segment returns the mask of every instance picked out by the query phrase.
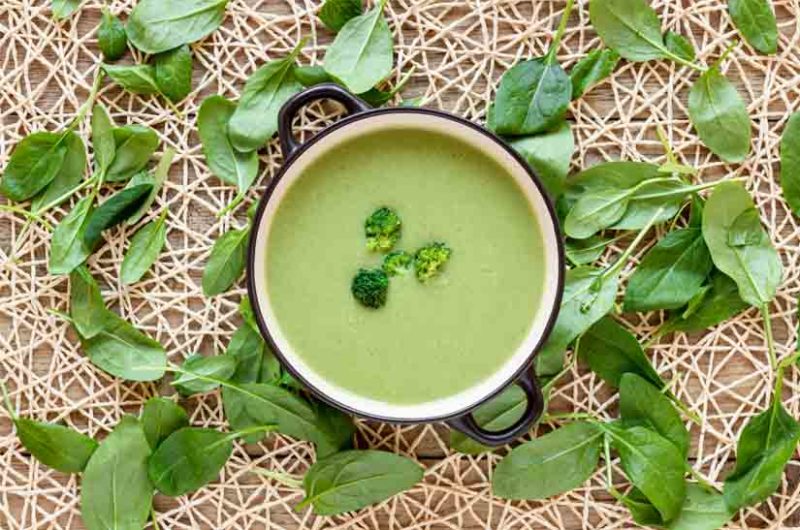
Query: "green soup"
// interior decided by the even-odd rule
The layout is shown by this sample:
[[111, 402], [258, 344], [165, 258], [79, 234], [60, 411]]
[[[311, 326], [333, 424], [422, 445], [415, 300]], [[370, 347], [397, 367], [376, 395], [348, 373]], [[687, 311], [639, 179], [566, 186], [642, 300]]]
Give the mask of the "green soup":
[[[542, 233], [527, 199], [506, 169], [476, 148], [440, 133], [397, 127], [348, 140], [319, 156], [288, 189], [275, 213], [269, 232], [266, 262], [268, 294], [278, 326], [294, 352], [324, 379], [359, 396], [397, 405], [419, 404], [459, 394], [486, 379], [514, 354], [528, 334], [543, 293], [545, 262]], [[396, 248], [413, 252], [422, 245], [442, 240], [454, 251], [442, 274], [422, 285], [412, 273], [391, 278], [387, 303], [380, 309], [368, 309], [359, 304], [350, 293], [351, 280], [360, 267], [379, 268], [383, 256], [365, 248], [364, 220], [381, 205], [395, 209], [402, 219], [402, 235]]]

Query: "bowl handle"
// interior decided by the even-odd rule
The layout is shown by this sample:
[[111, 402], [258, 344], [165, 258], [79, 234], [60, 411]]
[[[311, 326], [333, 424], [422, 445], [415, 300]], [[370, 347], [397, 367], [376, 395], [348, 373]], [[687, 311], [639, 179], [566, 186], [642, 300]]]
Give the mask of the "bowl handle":
[[281, 108], [278, 118], [278, 133], [284, 158], [287, 158], [300, 147], [294, 136], [292, 128], [293, 120], [299, 110], [305, 105], [313, 101], [321, 99], [331, 99], [344, 105], [349, 114], [355, 114], [372, 109], [369, 105], [340, 86], [333, 83], [323, 83], [309, 88], [291, 97]]
[[533, 371], [530, 367], [524, 371], [515, 382], [526, 393], [527, 405], [523, 414], [513, 425], [498, 431], [489, 431], [478, 425], [471, 412], [459, 417], [447, 421], [448, 425], [475, 440], [485, 445], [496, 446], [507, 444], [529, 431], [531, 427], [539, 418], [544, 408], [544, 399]]

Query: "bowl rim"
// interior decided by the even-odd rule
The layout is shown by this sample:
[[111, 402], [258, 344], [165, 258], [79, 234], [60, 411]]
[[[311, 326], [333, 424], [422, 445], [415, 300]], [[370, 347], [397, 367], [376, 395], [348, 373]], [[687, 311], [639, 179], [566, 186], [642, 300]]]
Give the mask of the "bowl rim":
[[[282, 366], [308, 390], [314, 397], [335, 408], [357, 417], [395, 424], [417, 424], [453, 420], [470, 413], [502, 392], [532, 368], [532, 363], [550, 335], [556, 322], [563, 295], [565, 279], [565, 247], [556, 210], [548, 193], [535, 171], [520, 154], [501, 138], [482, 126], [453, 114], [435, 109], [415, 107], [392, 107], [365, 110], [345, 116], [323, 129], [288, 153], [276, 174], [269, 182], [260, 199], [252, 219], [246, 258], [246, 278], [247, 294], [259, 331]], [[257, 250], [258, 229], [261, 225], [264, 212], [277, 187], [289, 169], [308, 149], [322, 141], [333, 132], [367, 119], [395, 113], [409, 113], [447, 119], [461, 126], [465, 126], [478, 132], [507, 152], [526, 173], [542, 199], [555, 236], [558, 278], [554, 297], [542, 332], [535, 346], [517, 370], [483, 398], [456, 411], [422, 418], [401, 418], [365, 412], [339, 401], [310, 383], [293, 365], [282, 352], [275, 341], [261, 309], [255, 283], [255, 275], [250, 273], [254, 270]]]

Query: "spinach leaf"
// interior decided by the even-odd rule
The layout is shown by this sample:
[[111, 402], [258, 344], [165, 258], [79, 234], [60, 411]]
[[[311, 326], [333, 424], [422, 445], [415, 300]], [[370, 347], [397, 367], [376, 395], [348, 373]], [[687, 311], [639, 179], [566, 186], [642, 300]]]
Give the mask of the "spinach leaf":
[[226, 433], [211, 429], [184, 427], [174, 432], [159, 445], [149, 460], [148, 469], [149, 478], [155, 487], [162, 493], [174, 497], [196, 490], [217, 478], [233, 450], [233, 439], [237, 434]]
[[87, 249], [94, 249], [100, 241], [102, 232], [123, 222], [136, 212], [153, 187], [151, 184], [141, 184], [130, 188], [126, 188], [118, 192], [104, 202], [90, 213], [83, 228], [83, 240]]
[[82, 0], [52, 0], [52, 15], [54, 19], [61, 20], [68, 17], [80, 7]]
[[107, 310], [98, 285], [88, 270], [85, 266], [78, 266], [70, 275], [70, 315], [75, 329], [82, 337], [89, 338], [96, 336], [104, 327]]
[[367, 91], [389, 75], [393, 60], [393, 41], [391, 31], [382, 13], [387, 0], [381, 0], [377, 6], [363, 14], [352, 18], [345, 23], [328, 49], [324, 59], [324, 69], [353, 93], [359, 94]]
[[492, 491], [497, 496], [508, 499], [542, 499], [568, 491], [581, 485], [590, 477], [597, 467], [603, 440], [603, 433], [595, 424], [584, 422], [574, 422], [515, 448], [496, 466], [492, 479]]
[[155, 200], [156, 196], [167, 179], [172, 162], [175, 155], [175, 150], [171, 148], [166, 148], [153, 173], [145, 172], [140, 172], [133, 176], [125, 187], [129, 188], [143, 184], [148, 184], [152, 185], [152, 189], [142, 202], [137, 211], [126, 220], [126, 224], [130, 226], [136, 224], [147, 212]]
[[628, 189], [649, 180], [663, 177], [658, 170], [658, 166], [648, 163], [625, 161], [614, 161], [596, 164], [570, 178], [565, 192], [569, 201], [577, 201], [581, 196], [612, 188], [621, 189]]
[[696, 484], [687, 483], [686, 496], [681, 510], [677, 517], [665, 527], [669, 530], [716, 530], [723, 527], [731, 518], [733, 514], [726, 506], [722, 495], [704, 488]]
[[103, 105], [98, 103], [94, 105], [92, 112], [91, 125], [91, 135], [95, 167], [95, 171], [99, 173], [104, 180], [109, 169], [114, 160], [116, 154], [117, 144], [114, 132], [114, 124], [106, 109]]
[[668, 333], [674, 331], [691, 332], [704, 330], [727, 320], [747, 308], [748, 304], [741, 299], [736, 283], [723, 273], [715, 270], [710, 277], [710, 284], [707, 290], [700, 293], [700, 298], [695, 301], [693, 299], [685, 310], [676, 312], [669, 318], [662, 328], [662, 333]]
[[733, 84], [721, 74], [718, 67], [714, 66], [698, 77], [690, 90], [688, 102], [688, 111], [691, 121], [704, 145], [726, 162], [732, 163], [744, 161], [750, 149], [751, 126], [746, 106]]
[[120, 270], [120, 279], [123, 284], [130, 285], [140, 280], [151, 266], [156, 262], [166, 242], [166, 229], [165, 219], [168, 211], [164, 210], [159, 218], [145, 225], [132, 237], [129, 249], [125, 255]]
[[155, 397], [150, 399], [145, 403], [141, 415], [141, 421], [144, 433], [150, 448], [154, 450], [166, 439], [174, 432], [189, 425], [189, 417], [183, 408], [172, 400], [161, 397]]
[[[223, 401], [226, 417], [233, 429], [241, 430], [264, 425], [276, 425], [278, 432], [315, 443], [318, 456], [323, 457], [336, 452], [343, 446], [350, 442], [351, 427], [349, 433], [345, 433], [337, 423], [335, 429], [330, 428], [334, 423], [330, 421], [321, 422], [319, 414], [307, 401], [282, 388], [273, 385], [260, 383], [247, 383], [237, 384], [227, 383], [223, 389]], [[340, 412], [335, 414], [344, 417]]]
[[562, 369], [564, 352], [571, 343], [595, 323], [611, 311], [615, 301], [619, 278], [619, 271], [609, 274], [603, 270], [585, 266], [567, 270], [561, 306], [555, 325], [548, 339], [536, 358], [536, 372], [539, 377], [556, 375]]
[[607, 188], [582, 196], [570, 210], [565, 220], [564, 230], [569, 237], [575, 239], [585, 239], [604, 229], [612, 226], [623, 217], [634, 192], [630, 189]]
[[605, 44], [610, 48], [618, 52], [622, 57], [631, 61], [645, 61], [664, 58], [671, 55], [664, 42], [661, 32], [661, 23], [655, 11], [649, 6], [645, 0], [590, 0], [589, 11], [591, 23]]
[[258, 176], [259, 160], [256, 151], [242, 153], [235, 149], [228, 134], [228, 124], [236, 109], [236, 105], [222, 96], [216, 95], [205, 99], [199, 109], [197, 120], [198, 131], [206, 161], [212, 173], [223, 181], [236, 186], [240, 194], [245, 193]]
[[647, 498], [642, 492], [634, 486], [627, 494], [619, 500], [627, 507], [636, 523], [643, 526], [650, 526], [658, 528], [664, 526], [664, 522], [662, 516], [656, 508]]
[[62, 141], [64, 134], [45, 132], [38, 132], [26, 136], [14, 149], [0, 181], [0, 193], [13, 201], [20, 202], [32, 198], [46, 188], [57, 176], [61, 168], [67, 153], [67, 148]]
[[248, 296], [243, 296], [240, 302], [239, 308], [239, 312], [246, 324], [248, 324], [254, 331], [258, 331], [258, 326], [256, 320], [255, 314], [253, 310], [250, 302]]
[[356, 510], [384, 500], [413, 486], [423, 479], [424, 470], [415, 462], [408, 458], [383, 451], [369, 450], [353, 450], [342, 452], [322, 459], [310, 467], [303, 480], [306, 497], [297, 508], [311, 504], [317, 515], [333, 515]]
[[297, 66], [294, 71], [295, 77], [305, 88], [319, 84], [333, 81], [331, 77], [321, 65], [310, 65], [306, 66]]
[[166, 355], [162, 346], [157, 342], [137, 329], [114, 313], [109, 311], [104, 318], [105, 322], [102, 331], [90, 338], [81, 337], [82, 348], [93, 364], [108, 373], [121, 378], [134, 381], [152, 381], [160, 378], [165, 374], [166, 360]]
[[326, 0], [317, 14], [319, 18], [327, 28], [337, 33], [349, 20], [362, 14], [361, 0]]
[[223, 21], [228, 0], [196, 0], [165, 2], [161, 0], [140, 0], [132, 11], [128, 20], [127, 30], [129, 39], [137, 49], [149, 54], [160, 53], [200, 40], [217, 29]]
[[191, 49], [185, 44], [174, 49], [157, 54], [154, 58], [154, 79], [158, 88], [159, 92], [174, 102], [183, 101], [192, 91], [192, 75], [193, 59]]
[[656, 244], [645, 256], [629, 280], [624, 299], [624, 308], [625, 312], [636, 311], [646, 311], [658, 309], [675, 309], [684, 305], [701, 289], [706, 278], [714, 266], [700, 228], [686, 228], [671, 232], [661, 239]]
[[733, 511], [743, 507], [757, 504], [765, 500], [779, 487], [785, 466], [792, 456], [800, 437], [800, 425], [785, 409], [780, 401], [780, 397], [776, 394], [769, 409], [756, 416], [749, 421], [740, 434], [737, 446], [737, 458], [735, 470], [725, 479], [723, 495], [728, 508]]
[[234, 284], [242, 274], [244, 270], [249, 232], [249, 229], [231, 230], [222, 235], [214, 244], [208, 261], [205, 267], [202, 280], [203, 291], [206, 296], [213, 296], [224, 292]]
[[103, 6], [102, 15], [100, 24], [97, 31], [97, 35], [98, 45], [106, 61], [115, 61], [121, 58], [127, 50], [127, 34], [124, 26], [120, 19], [115, 15], [111, 13], [107, 6]]
[[90, 255], [91, 250], [84, 242], [84, 233], [87, 220], [92, 210], [92, 205], [94, 197], [90, 195], [80, 199], [56, 227], [52, 235], [48, 267], [49, 273], [53, 275], [68, 274], [84, 261]]
[[27, 418], [13, 417], [13, 421], [20, 441], [33, 457], [46, 466], [65, 473], [78, 473], [83, 471], [89, 459], [96, 449], [98, 444], [91, 438], [85, 435], [65, 426], [35, 421]]
[[556, 198], [561, 195], [566, 178], [569, 172], [570, 163], [574, 150], [574, 141], [569, 122], [564, 121], [554, 130], [538, 135], [530, 136], [513, 140], [511, 145], [526, 161], [536, 172], [552, 198]]
[[565, 244], [565, 250], [567, 259], [575, 266], [588, 265], [594, 262], [600, 258], [604, 252], [614, 240], [611, 238], [596, 236], [580, 240], [574, 240], [568, 239]]
[[742, 213], [755, 208], [752, 200], [746, 190], [739, 183], [727, 182], [717, 186], [705, 204], [702, 229], [704, 237], [716, 267], [736, 282], [740, 297], [750, 305], [761, 306], [773, 299], [782, 276], [782, 266], [777, 253], [757, 218], [750, 218], [750, 222], [758, 223], [762, 236], [758, 243], [741, 246], [730, 246], [729, 240], [732, 227]]
[[205, 356], [198, 354], [194, 354], [187, 358], [182, 365], [182, 369], [191, 373], [180, 373], [175, 379], [172, 384], [181, 395], [188, 396], [198, 393], [212, 392], [221, 385], [217, 382], [199, 378], [193, 374], [214, 378], [220, 380], [228, 380], [234, 373], [237, 367], [236, 360], [232, 355], [225, 355]]
[[653, 367], [635, 336], [610, 317], [604, 317], [585, 332], [580, 344], [579, 354], [589, 365], [592, 371], [613, 387], [618, 388], [623, 375], [627, 373], [633, 373], [639, 375], [658, 388], [664, 388], [665, 384]]
[[791, 115], [787, 122], [781, 138], [780, 149], [780, 181], [784, 199], [796, 215], [800, 215], [800, 111]]
[[671, 442], [677, 447], [684, 459], [687, 457], [691, 440], [688, 432], [680, 416], [669, 399], [651, 382], [632, 372], [622, 374], [619, 385], [619, 404], [620, 416], [626, 425], [639, 425], [653, 430]]
[[696, 53], [692, 44], [683, 36], [677, 33], [671, 31], [667, 31], [664, 36], [665, 45], [673, 54], [689, 61], [694, 61], [696, 57]]
[[58, 171], [53, 179], [47, 187], [33, 199], [30, 208], [33, 213], [40, 213], [65, 201], [76, 188], [83, 178], [87, 162], [85, 146], [81, 137], [71, 131], [64, 132], [62, 143], [66, 149], [66, 153]]
[[759, 52], [766, 54], [773, 54], [777, 51], [778, 31], [776, 17], [768, 0], [728, 0], [728, 11], [736, 27], [748, 43]]
[[574, 100], [579, 98], [591, 88], [610, 76], [616, 67], [620, 59], [620, 55], [614, 50], [606, 48], [600, 48], [591, 51], [574, 65], [569, 73], [572, 87], [572, 99]]
[[658, 223], [667, 221], [674, 217], [680, 210], [688, 195], [702, 189], [715, 186], [716, 182], [711, 182], [694, 185], [686, 184], [678, 177], [672, 177], [667, 179], [660, 179], [656, 181], [640, 185], [633, 194], [623, 217], [611, 227], [615, 230], [635, 230], [644, 227], [656, 213], [661, 212], [654, 222]]
[[155, 68], [151, 65], [147, 64], [125, 65], [115, 65], [103, 64], [103, 71], [117, 84], [124, 89], [132, 93], [142, 95], [150, 95], [160, 93], [159, 88], [155, 80]]
[[683, 505], [686, 489], [684, 478], [685, 460], [675, 445], [652, 430], [639, 426], [627, 427], [612, 423], [604, 426], [604, 430], [610, 435], [612, 444], [619, 454], [623, 470], [629, 479], [657, 509], [664, 521], [668, 521], [677, 516]]
[[235, 371], [230, 380], [239, 383], [271, 382], [272, 378], [265, 380], [261, 377], [264, 369], [266, 345], [258, 330], [246, 324], [239, 327], [233, 335], [226, 350], [226, 354], [234, 359], [236, 363]]
[[[488, 430], [500, 430], [511, 426], [521, 417], [527, 406], [527, 398], [523, 390], [518, 385], [511, 385], [500, 394], [482, 405], [472, 413], [478, 425]], [[450, 447], [454, 450], [466, 454], [478, 454], [493, 450], [493, 448], [485, 446], [456, 430], [450, 430]]]
[[294, 72], [296, 59], [304, 43], [302, 41], [287, 57], [269, 62], [254, 72], [246, 82], [239, 102], [228, 121], [228, 132], [232, 145], [239, 151], [245, 153], [260, 149], [277, 130], [278, 113], [285, 102], [293, 95], [301, 90], [302, 86], [295, 77]]
[[109, 436], [103, 440], [90, 459], [83, 474], [81, 493], [81, 513], [83, 521], [88, 530], [140, 530], [145, 526], [150, 513], [154, 488], [147, 475], [147, 462], [151, 452], [141, 426], [135, 418], [125, 415]]
[[121, 182], [126, 181], [144, 168], [157, 148], [159, 142], [158, 135], [150, 128], [137, 125], [129, 125], [113, 129], [115, 148], [114, 158], [107, 171], [105, 180], [109, 182]]

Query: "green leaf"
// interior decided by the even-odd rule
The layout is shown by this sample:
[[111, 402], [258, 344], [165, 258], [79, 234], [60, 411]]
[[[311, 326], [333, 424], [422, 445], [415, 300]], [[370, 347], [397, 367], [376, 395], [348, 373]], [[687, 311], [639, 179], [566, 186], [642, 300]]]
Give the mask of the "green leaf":
[[254, 311], [250, 302], [249, 297], [245, 295], [241, 299], [239, 307], [239, 312], [243, 319], [253, 330], [258, 331], [258, 327]]
[[615, 230], [637, 230], [643, 228], [656, 214], [661, 212], [654, 222], [659, 223], [670, 220], [679, 212], [689, 193], [696, 191], [696, 187], [686, 184], [678, 178], [670, 176], [669, 178], [663, 179], [646, 184], [642, 184], [633, 194], [624, 215], [611, 228]]
[[136, 418], [124, 416], [111, 434], [102, 442], [89, 460], [82, 478], [81, 489], [81, 515], [87, 530], [140, 530], [145, 526], [150, 514], [154, 488], [147, 475], [147, 462], [151, 452], [146, 440], [141, 426]]
[[800, 215], [800, 111], [791, 115], [787, 122], [781, 138], [780, 149], [780, 181], [784, 199], [796, 215]]
[[689, 61], [694, 61], [696, 57], [696, 53], [692, 44], [683, 36], [677, 33], [671, 31], [667, 31], [664, 37], [665, 44], [668, 50], [677, 56]]
[[341, 428], [332, 429], [333, 422], [321, 422], [318, 412], [303, 399], [282, 388], [273, 385], [260, 383], [244, 383], [239, 385], [228, 384], [223, 389], [223, 402], [227, 419], [233, 429], [240, 430], [265, 425], [276, 425], [278, 432], [303, 440], [311, 441], [316, 444], [318, 456], [323, 457], [336, 452], [349, 441], [349, 435], [345, 440]]
[[157, 220], [152, 221], [144, 226], [133, 236], [128, 250], [124, 257], [120, 270], [120, 279], [123, 284], [130, 285], [140, 280], [151, 266], [156, 262], [166, 242], [166, 234], [167, 228], [165, 221], [166, 210]]
[[612, 226], [624, 216], [634, 190], [628, 189], [609, 188], [586, 194], [571, 208], [565, 220], [564, 231], [570, 237], [576, 239], [585, 239], [606, 228]]
[[14, 149], [3, 173], [0, 182], [0, 193], [12, 201], [21, 202], [33, 197], [45, 189], [56, 177], [61, 169], [67, 153], [67, 148], [62, 140], [65, 136], [59, 133], [40, 132], [27, 135]]
[[328, 49], [324, 59], [324, 69], [353, 93], [359, 94], [367, 91], [389, 75], [393, 60], [393, 39], [388, 24], [381, 13], [387, 0], [381, 0], [377, 6], [363, 14], [350, 19], [345, 23]]
[[624, 312], [647, 311], [659, 309], [676, 309], [686, 304], [702, 287], [705, 280], [714, 266], [700, 228], [687, 228], [671, 232], [659, 240], [645, 256], [629, 279], [624, 300]]
[[575, 266], [588, 265], [598, 260], [613, 241], [613, 239], [595, 235], [585, 239], [579, 240], [568, 239], [565, 243], [566, 258]]
[[667, 530], [716, 530], [723, 527], [731, 518], [733, 514], [726, 506], [722, 495], [704, 488], [697, 484], [689, 483], [686, 489], [686, 498], [678, 516], [667, 525]]
[[105, 176], [114, 160], [116, 153], [117, 145], [114, 133], [114, 124], [106, 109], [103, 105], [98, 103], [94, 105], [92, 112], [91, 127], [93, 153], [96, 171]]
[[225, 353], [236, 361], [235, 373], [231, 376], [230, 380], [239, 383], [270, 382], [268, 381], [261, 381], [266, 345], [258, 330], [246, 324], [239, 327], [233, 335]]
[[200, 40], [217, 29], [223, 21], [228, 0], [195, 0], [164, 2], [160, 0], [141, 0], [132, 11], [128, 20], [127, 30], [129, 39], [137, 49], [149, 54], [160, 53]]
[[603, 278], [604, 271], [591, 267], [577, 267], [566, 272], [564, 291], [558, 318], [548, 339], [536, 358], [536, 372], [539, 377], [552, 376], [560, 372], [563, 366], [563, 355], [568, 346], [595, 323], [610, 312], [613, 307], [618, 286], [619, 276], [618, 271]]
[[[472, 413], [478, 425], [487, 430], [494, 431], [504, 429], [511, 426], [521, 417], [527, 406], [527, 397], [520, 387], [516, 385], [511, 385], [500, 394], [482, 405]], [[466, 454], [474, 455], [493, 450], [494, 448], [483, 445], [459, 431], [450, 430], [450, 447], [454, 450]]]
[[105, 61], [115, 61], [121, 58], [127, 50], [127, 34], [124, 26], [120, 19], [115, 15], [111, 13], [107, 7], [103, 7], [101, 21], [97, 31], [98, 46], [103, 54]]
[[744, 161], [750, 150], [751, 126], [746, 106], [733, 84], [721, 74], [718, 67], [712, 67], [698, 77], [690, 90], [688, 102], [688, 110], [691, 121], [704, 145], [726, 162], [732, 163]]
[[147, 127], [136, 125], [129, 125], [113, 129], [113, 133], [115, 144], [115, 155], [113, 161], [108, 169], [105, 180], [109, 182], [121, 182], [126, 181], [140, 171], [144, 169], [158, 146], [159, 142], [158, 136], [155, 131]]
[[605, 317], [595, 324], [584, 333], [580, 343], [579, 354], [589, 365], [592, 371], [607, 383], [615, 388], [619, 387], [622, 376], [627, 373], [633, 373], [639, 375], [658, 388], [664, 388], [665, 384], [653, 367], [635, 336], [610, 317]]
[[31, 211], [36, 214], [41, 213], [44, 209], [56, 206], [65, 201], [76, 188], [84, 177], [84, 173], [87, 163], [86, 150], [83, 140], [74, 131], [66, 131], [62, 143], [66, 148], [66, 152], [58, 172], [48, 186], [32, 200]]
[[232, 355], [226, 355], [205, 356], [198, 354], [193, 354], [184, 361], [182, 369], [191, 373], [180, 373], [174, 380], [172, 384], [181, 395], [188, 396], [198, 393], [211, 392], [220, 386], [218, 382], [204, 380], [192, 374], [210, 377], [220, 380], [228, 380], [234, 373], [237, 367], [236, 360]]
[[52, 0], [52, 15], [54, 19], [59, 20], [65, 19], [75, 12], [80, 6], [83, 0]]
[[98, 445], [93, 439], [68, 427], [60, 425], [34, 421], [26, 418], [13, 418], [20, 442], [31, 455], [43, 464], [58, 471], [69, 473], [78, 473], [83, 471], [89, 459]]
[[633, 487], [629, 493], [620, 499], [623, 504], [628, 508], [633, 518], [636, 523], [643, 526], [664, 527], [664, 522], [660, 513], [641, 491]]
[[703, 235], [716, 267], [736, 282], [741, 299], [751, 305], [760, 306], [772, 300], [781, 281], [782, 267], [780, 259], [765, 232], [759, 244], [740, 246], [730, 246], [729, 241], [731, 229], [735, 221], [742, 213], [755, 207], [747, 191], [739, 183], [727, 182], [717, 186], [706, 203], [703, 218]]
[[603, 440], [601, 430], [593, 424], [584, 422], [574, 422], [515, 448], [495, 468], [492, 479], [492, 490], [495, 496], [508, 499], [542, 499], [574, 489], [584, 483], [590, 477], [597, 467]]
[[566, 190], [567, 197], [573, 201], [578, 200], [581, 196], [602, 190], [614, 188], [619, 189], [628, 189], [649, 180], [662, 177], [659, 173], [658, 166], [649, 163], [625, 161], [614, 161], [596, 164], [570, 178]]
[[759, 52], [770, 55], [777, 51], [777, 43], [779, 35], [776, 18], [772, 8], [768, 0], [728, 0], [728, 11], [736, 27], [748, 43]]
[[87, 249], [94, 249], [100, 241], [102, 232], [123, 222], [136, 212], [152, 189], [152, 184], [142, 184], [121, 190], [105, 201], [90, 213], [83, 228], [83, 240]]
[[600, 48], [591, 51], [584, 57], [579, 60], [572, 68], [569, 75], [571, 80], [572, 90], [572, 99], [574, 100], [579, 98], [591, 88], [610, 76], [616, 67], [620, 59], [620, 55], [614, 50], [606, 48]]
[[141, 420], [145, 436], [150, 447], [154, 450], [167, 438], [174, 432], [189, 425], [189, 417], [183, 408], [172, 400], [161, 397], [155, 397], [150, 399], [145, 403], [141, 415]]
[[310, 65], [306, 66], [296, 66], [294, 70], [295, 77], [304, 87], [308, 87], [327, 82], [331, 82], [334, 81], [321, 65]]
[[591, 23], [603, 41], [605, 45], [619, 53], [622, 57], [631, 61], [647, 61], [667, 57], [669, 53], [664, 43], [661, 31], [661, 23], [656, 13], [645, 0], [591, 0], [589, 4], [589, 11]]
[[232, 145], [239, 151], [245, 153], [261, 148], [277, 130], [279, 112], [284, 103], [293, 95], [301, 90], [302, 86], [294, 75], [295, 62], [303, 43], [301, 42], [287, 57], [267, 63], [254, 72], [247, 81], [238, 104], [229, 119], [228, 132]]
[[173, 497], [179, 496], [196, 490], [217, 478], [233, 450], [232, 435], [212, 429], [185, 427], [174, 432], [160, 444], [149, 460], [148, 473], [153, 484], [160, 492]]
[[505, 72], [500, 82], [487, 125], [496, 133], [502, 135], [522, 135], [539, 133], [552, 128], [560, 123], [563, 119], [571, 99], [572, 89], [570, 78], [555, 60], [551, 53], [544, 57], [521, 61]]
[[87, 220], [92, 210], [92, 205], [94, 197], [90, 195], [80, 199], [56, 227], [52, 235], [48, 268], [51, 275], [68, 274], [84, 261], [90, 255], [91, 250], [84, 242], [84, 233]]
[[112, 312], [108, 312], [105, 318], [106, 322], [102, 330], [92, 338], [81, 338], [82, 348], [93, 364], [108, 373], [121, 378], [134, 381], [152, 381], [160, 378], [165, 374], [166, 360], [166, 355], [163, 348], [159, 343], [135, 328], [130, 324]]
[[786, 465], [791, 458], [800, 439], [800, 424], [785, 410], [779, 398], [774, 396], [773, 401], [769, 409], [754, 417], [746, 424], [739, 437], [737, 448], [737, 458], [735, 470], [725, 479], [723, 495], [728, 508], [733, 511], [762, 502], [778, 489]]
[[362, 9], [361, 0], [326, 0], [318, 12], [318, 16], [325, 26], [332, 31], [338, 32], [349, 20], [362, 14]]
[[148, 184], [152, 185], [152, 189], [142, 202], [137, 211], [126, 220], [126, 224], [130, 226], [138, 223], [151, 207], [158, 193], [167, 179], [172, 162], [175, 155], [175, 150], [171, 148], [166, 148], [155, 169], [152, 173], [144, 171], [136, 174], [128, 181], [127, 188], [131, 188], [143, 184]]
[[206, 161], [212, 173], [223, 181], [236, 186], [240, 193], [246, 192], [258, 176], [259, 160], [256, 151], [242, 153], [235, 149], [228, 135], [228, 124], [236, 109], [236, 104], [219, 95], [206, 98], [199, 109], [197, 121], [198, 131]]
[[749, 306], [741, 299], [736, 283], [723, 273], [715, 270], [710, 277], [710, 284], [707, 290], [699, 293], [700, 297], [690, 302], [686, 310], [673, 313], [661, 330], [665, 333], [675, 331], [690, 332], [701, 331], [728, 320]]
[[125, 90], [135, 94], [144, 95], [159, 94], [159, 88], [155, 80], [155, 68], [151, 65], [147, 64], [125, 65], [114, 65], [104, 64], [103, 69], [108, 76], [117, 84]]
[[569, 122], [564, 121], [554, 130], [538, 135], [516, 139], [511, 142], [511, 146], [518, 152], [535, 171], [539, 177], [552, 198], [556, 198], [561, 195], [566, 178], [569, 172], [570, 162], [575, 148], [573, 135], [570, 128]]
[[672, 443], [653, 431], [639, 426], [625, 427], [614, 424], [608, 424], [604, 428], [611, 437], [612, 444], [619, 454], [622, 467], [631, 483], [639, 489], [660, 513], [664, 521], [668, 521], [677, 516], [683, 505], [686, 489], [684, 478], [685, 462], [680, 452]]
[[186, 98], [192, 91], [192, 79], [193, 57], [190, 47], [185, 44], [174, 49], [157, 54], [154, 58], [154, 79], [158, 88], [159, 92], [174, 102], [179, 102]]
[[619, 386], [619, 404], [620, 416], [626, 425], [639, 425], [653, 430], [674, 444], [686, 460], [690, 444], [690, 436], [679, 414], [673, 405], [670, 399], [649, 381], [632, 372], [622, 374]]
[[105, 317], [108, 313], [98, 285], [88, 270], [85, 266], [78, 266], [70, 275], [70, 315], [72, 319], [72, 323], [80, 335], [86, 338], [94, 337], [102, 330], [106, 323]]
[[222, 235], [215, 243], [205, 267], [202, 281], [203, 291], [206, 296], [213, 296], [224, 292], [234, 284], [242, 274], [245, 266], [249, 229], [242, 229], [238, 230], [231, 230]]
[[339, 453], [320, 460], [309, 468], [303, 481], [306, 496], [300, 506], [311, 504], [317, 515], [333, 515], [357, 510], [382, 501], [394, 495], [411, 488], [423, 478], [424, 470], [415, 462], [408, 458], [383, 451], [369, 450], [352, 450]]

